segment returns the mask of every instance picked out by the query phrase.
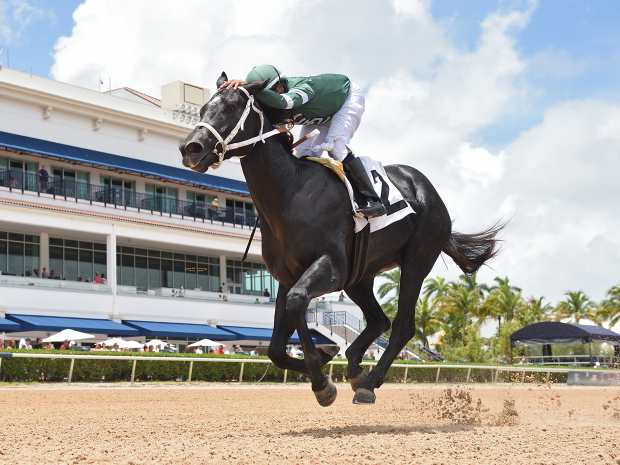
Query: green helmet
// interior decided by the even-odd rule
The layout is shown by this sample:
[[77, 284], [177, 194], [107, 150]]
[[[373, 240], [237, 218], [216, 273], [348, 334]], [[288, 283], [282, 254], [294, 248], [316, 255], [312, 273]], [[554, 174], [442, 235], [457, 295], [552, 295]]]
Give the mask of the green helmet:
[[248, 74], [246, 78], [247, 83], [261, 82], [268, 81], [267, 85], [264, 87], [268, 89], [272, 88], [276, 83], [282, 79], [281, 74], [275, 66], [267, 64], [263, 64], [254, 67]]

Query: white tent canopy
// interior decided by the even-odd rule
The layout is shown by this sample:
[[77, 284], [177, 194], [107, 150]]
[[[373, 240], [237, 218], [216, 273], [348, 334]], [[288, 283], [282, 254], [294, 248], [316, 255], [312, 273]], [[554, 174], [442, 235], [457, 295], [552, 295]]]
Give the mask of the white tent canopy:
[[70, 329], [65, 329], [56, 334], [50, 336], [42, 340], [44, 342], [53, 342], [76, 341], [88, 339], [95, 339], [94, 335], [77, 331]]
[[121, 338], [117, 337], [113, 337], [102, 342], [101, 344], [107, 347], [112, 347], [110, 346], [118, 345], [119, 347], [123, 347], [123, 346], [126, 342], [128, 342]]
[[146, 346], [159, 347], [166, 347], [168, 344], [165, 342], [161, 340], [157, 339], [153, 339], [145, 343]]
[[188, 345], [188, 347], [218, 347], [223, 345], [224, 344], [208, 339], [203, 339], [201, 340], [196, 342]]
[[129, 340], [131, 341], [123, 341], [123, 344], [119, 346], [124, 349], [142, 349], [144, 345], [141, 342], [133, 340]]

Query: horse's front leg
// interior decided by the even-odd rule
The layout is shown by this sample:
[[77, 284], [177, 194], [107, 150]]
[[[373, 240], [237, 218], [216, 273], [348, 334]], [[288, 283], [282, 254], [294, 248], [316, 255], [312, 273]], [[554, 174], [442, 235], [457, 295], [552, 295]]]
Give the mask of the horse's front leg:
[[295, 329], [295, 323], [294, 319], [289, 317], [286, 311], [287, 294], [289, 290], [280, 284], [278, 290], [275, 307], [274, 322], [274, 328], [268, 351], [269, 357], [275, 365], [282, 369], [289, 369], [308, 374], [304, 360], [291, 357], [286, 351], [286, 347], [289, 339]]
[[289, 291], [286, 300], [286, 309], [294, 320], [300, 338], [304, 353], [304, 361], [312, 382], [312, 389], [320, 405], [325, 406], [331, 405], [335, 400], [337, 393], [336, 387], [327, 376], [321, 373], [322, 355], [316, 348], [311, 338], [306, 319], [306, 313], [310, 300], [321, 295], [338, 290], [344, 281], [344, 273], [338, 269], [331, 257], [324, 255], [319, 258], [303, 273], [301, 277]]

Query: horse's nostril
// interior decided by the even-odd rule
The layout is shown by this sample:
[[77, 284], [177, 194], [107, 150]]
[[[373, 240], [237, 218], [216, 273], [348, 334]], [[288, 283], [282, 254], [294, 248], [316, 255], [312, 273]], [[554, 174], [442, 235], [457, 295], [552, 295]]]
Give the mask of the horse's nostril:
[[204, 149], [204, 147], [199, 142], [193, 141], [186, 145], [185, 149], [186, 153], [191, 154], [197, 154], [201, 153]]

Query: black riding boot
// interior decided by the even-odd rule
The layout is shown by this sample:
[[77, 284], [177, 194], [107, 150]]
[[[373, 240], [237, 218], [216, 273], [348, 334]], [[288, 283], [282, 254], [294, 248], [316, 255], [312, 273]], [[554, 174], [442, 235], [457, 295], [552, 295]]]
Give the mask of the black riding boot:
[[351, 151], [343, 161], [343, 166], [348, 179], [351, 183], [356, 194], [356, 198], [358, 205], [358, 212], [369, 218], [380, 216], [386, 214], [387, 210], [377, 195], [372, 185], [361, 160], [355, 157]]

